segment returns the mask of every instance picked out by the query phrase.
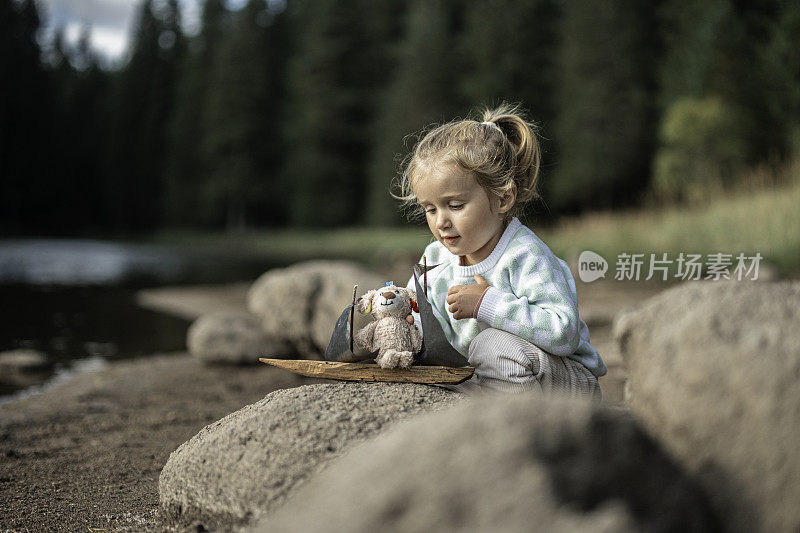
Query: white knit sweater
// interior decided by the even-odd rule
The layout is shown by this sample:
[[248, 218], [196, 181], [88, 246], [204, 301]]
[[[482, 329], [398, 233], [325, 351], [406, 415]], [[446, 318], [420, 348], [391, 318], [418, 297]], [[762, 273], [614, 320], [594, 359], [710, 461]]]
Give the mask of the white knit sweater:
[[[459, 256], [452, 254], [438, 241], [429, 245], [424, 253], [428, 266], [439, 265], [427, 274], [428, 296], [434, 314], [451, 344], [463, 355], [468, 356], [470, 342], [482, 330], [490, 327], [510, 332], [555, 355], [566, 356], [584, 365], [597, 377], [606, 374], [606, 366], [596, 349], [590, 345], [588, 327], [578, 316], [576, 286], [568, 265], [560, 259], [528, 228], [515, 217], [509, 224], [489, 257], [475, 265], [461, 266]], [[448, 310], [446, 299], [449, 288], [454, 285], [475, 284], [474, 275], [482, 275], [490, 285], [481, 302], [476, 319], [456, 320]], [[415, 288], [412, 277], [408, 288]], [[421, 323], [417, 314], [417, 324]]]

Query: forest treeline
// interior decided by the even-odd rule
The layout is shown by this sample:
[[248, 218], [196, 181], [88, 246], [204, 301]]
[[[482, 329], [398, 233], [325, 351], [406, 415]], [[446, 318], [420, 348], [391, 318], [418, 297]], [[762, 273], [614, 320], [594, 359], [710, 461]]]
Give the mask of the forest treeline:
[[89, 28], [75, 46], [68, 46], [58, 30], [51, 42], [41, 43], [41, 14], [33, 0], [0, 0], [0, 234], [144, 233], [165, 228], [236, 229], [270, 226], [324, 227], [402, 223], [403, 217], [387, 189], [417, 132], [433, 123], [464, 116], [477, 106], [519, 101], [539, 124], [545, 152], [541, 185], [544, 202], [531, 208], [546, 217], [634, 205], [647, 197], [668, 201], [690, 201], [708, 187], [727, 187], [748, 167], [791, 157], [800, 136], [800, 4], [789, 0], [622, 0], [603, 2], [584, 0], [405, 0], [249, 0], [240, 10], [229, 10], [223, 0], [204, 0], [199, 34], [184, 35], [177, 0], [145, 0], [138, 8], [136, 27], [125, 63], [105, 71], [89, 45]]

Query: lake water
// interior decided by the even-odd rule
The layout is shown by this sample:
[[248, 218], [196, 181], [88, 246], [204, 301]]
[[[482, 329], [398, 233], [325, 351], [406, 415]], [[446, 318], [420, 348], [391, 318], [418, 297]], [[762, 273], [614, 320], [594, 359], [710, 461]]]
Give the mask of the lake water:
[[[96, 368], [110, 360], [184, 349], [188, 321], [137, 307], [134, 294], [141, 288], [171, 285], [236, 282], [253, 280], [264, 271], [277, 266], [264, 257], [241, 251], [233, 254], [229, 251], [85, 240], [0, 240], [0, 351], [28, 348], [45, 352], [54, 369], [41, 377], [51, 381], [61, 379], [77, 369]], [[8, 382], [0, 377], [0, 401], [25, 389], [25, 384]]]

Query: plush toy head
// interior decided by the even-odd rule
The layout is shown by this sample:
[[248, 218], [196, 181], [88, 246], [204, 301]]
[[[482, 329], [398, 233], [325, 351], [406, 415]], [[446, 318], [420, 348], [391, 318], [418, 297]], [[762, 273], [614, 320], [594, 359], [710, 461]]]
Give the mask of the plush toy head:
[[371, 290], [364, 294], [356, 303], [356, 310], [363, 314], [367, 314], [372, 313], [375, 318], [380, 319], [389, 316], [407, 317], [412, 311], [418, 312], [416, 292], [403, 287], [398, 287], [393, 284], [388, 284], [380, 289]]

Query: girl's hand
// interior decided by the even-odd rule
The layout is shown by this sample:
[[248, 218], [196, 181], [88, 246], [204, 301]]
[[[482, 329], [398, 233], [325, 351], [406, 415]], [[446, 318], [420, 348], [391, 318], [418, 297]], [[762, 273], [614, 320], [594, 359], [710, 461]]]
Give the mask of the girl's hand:
[[484, 293], [490, 286], [488, 282], [480, 275], [475, 275], [474, 278], [478, 284], [472, 285], [457, 285], [453, 286], [449, 289], [446, 301], [449, 305], [448, 309], [453, 315], [455, 319], [475, 318], [477, 312], [476, 308]]

